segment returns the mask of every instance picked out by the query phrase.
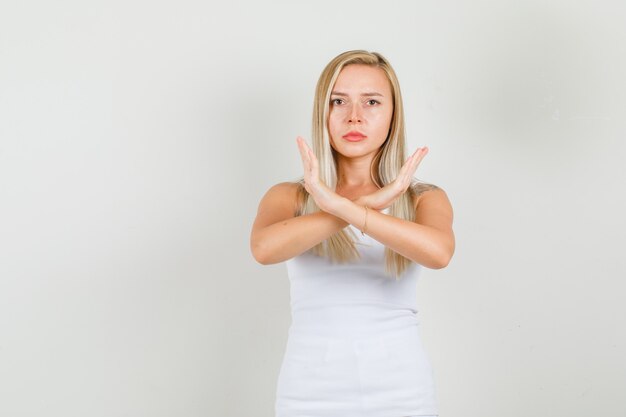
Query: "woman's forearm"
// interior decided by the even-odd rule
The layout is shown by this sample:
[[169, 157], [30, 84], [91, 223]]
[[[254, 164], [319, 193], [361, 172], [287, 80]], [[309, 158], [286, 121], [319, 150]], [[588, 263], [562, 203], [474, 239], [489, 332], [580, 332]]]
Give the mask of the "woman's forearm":
[[[368, 210], [367, 217], [367, 227], [365, 233], [396, 252], [428, 268], [437, 269], [445, 267], [450, 260], [454, 251], [454, 237], [451, 230], [443, 230], [394, 217], [374, 210]], [[365, 225], [365, 210], [362, 204], [364, 199], [358, 199], [354, 201], [344, 200], [341, 205], [338, 205], [333, 213], [339, 218], [354, 225], [361, 231]]]
[[347, 226], [347, 222], [327, 212], [321, 211], [314, 213], [290, 218], [263, 228], [255, 232], [251, 240], [251, 250], [256, 260], [260, 263], [266, 265], [282, 262], [301, 254]]

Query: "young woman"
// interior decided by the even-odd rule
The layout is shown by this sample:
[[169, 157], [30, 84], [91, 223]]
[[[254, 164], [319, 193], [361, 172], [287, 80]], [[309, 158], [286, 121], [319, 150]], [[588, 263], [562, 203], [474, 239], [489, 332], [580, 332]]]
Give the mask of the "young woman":
[[327, 65], [317, 83], [313, 113], [312, 150], [300, 136], [297, 140], [305, 174], [299, 181], [279, 183], [271, 187], [261, 200], [252, 229], [250, 244], [253, 257], [263, 265], [286, 261], [290, 282], [292, 322], [276, 388], [275, 417], [400, 417], [438, 415], [432, 367], [420, 339], [417, 312], [416, 282], [422, 268], [439, 269], [447, 266], [454, 252], [455, 242], [452, 226], [453, 214], [448, 197], [441, 188], [414, 180], [413, 175], [429, 149], [421, 147], [405, 160], [405, 129], [402, 101], [398, 80], [388, 61], [379, 53], [356, 50], [340, 54]]

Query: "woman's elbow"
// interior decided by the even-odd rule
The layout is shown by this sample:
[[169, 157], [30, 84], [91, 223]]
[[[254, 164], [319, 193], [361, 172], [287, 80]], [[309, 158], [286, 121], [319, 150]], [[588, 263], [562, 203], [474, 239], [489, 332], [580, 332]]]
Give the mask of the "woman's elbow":
[[267, 265], [269, 264], [265, 258], [255, 252], [252, 252], [253, 257], [257, 263], [261, 264], [262, 265]]
[[259, 243], [251, 242], [250, 247], [251, 252], [253, 257], [259, 264], [264, 265], [269, 265], [279, 263], [271, 256], [271, 252], [267, 250], [267, 248]]
[[430, 269], [442, 269], [448, 266], [453, 256], [454, 252], [454, 245], [447, 247], [443, 248], [440, 252], [436, 257]]
[[259, 264], [264, 265], [268, 265], [269, 263], [267, 259], [267, 255], [260, 244], [252, 240], [250, 242], [250, 250], [253, 257]]
[[449, 258], [443, 258], [439, 260], [435, 264], [432, 268], [433, 269], [442, 269], [448, 266], [448, 265], [450, 261], [451, 257], [447, 257]]

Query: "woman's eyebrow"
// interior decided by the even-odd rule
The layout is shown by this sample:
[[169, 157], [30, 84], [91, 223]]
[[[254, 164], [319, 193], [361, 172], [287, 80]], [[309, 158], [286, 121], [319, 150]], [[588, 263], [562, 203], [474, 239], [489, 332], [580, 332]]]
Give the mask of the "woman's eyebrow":
[[[369, 96], [367, 97], [374, 96], [378, 96], [383, 97], [383, 95], [379, 93], [375, 92], [369, 92], [367, 93], [362, 93], [361, 96]], [[348, 94], [342, 92], [334, 91], [330, 93], [332, 94], [330, 95], [344, 96], [348, 96]]]

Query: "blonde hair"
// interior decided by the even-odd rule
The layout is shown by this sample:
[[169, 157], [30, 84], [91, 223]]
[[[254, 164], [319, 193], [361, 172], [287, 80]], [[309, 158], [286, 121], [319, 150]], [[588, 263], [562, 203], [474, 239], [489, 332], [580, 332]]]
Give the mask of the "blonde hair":
[[[361, 50], [353, 50], [342, 53], [330, 61], [320, 75], [315, 92], [312, 122], [312, 149], [319, 162], [319, 179], [334, 191], [337, 184], [337, 162], [330, 144], [328, 127], [329, 105], [332, 89], [342, 69], [347, 65], [360, 64], [381, 68], [385, 73], [391, 85], [393, 104], [393, 112], [388, 136], [373, 159], [370, 170], [370, 178], [380, 188], [392, 182], [397, 176], [405, 160], [405, 127], [403, 105], [397, 76], [388, 61], [380, 53]], [[354, 242], [356, 237], [350, 228], [344, 228], [312, 248], [313, 252], [320, 256], [327, 256], [333, 261], [343, 263], [360, 257]], [[415, 221], [415, 212], [413, 202], [417, 184], [413, 183], [389, 208], [389, 214], [395, 217], [411, 221]], [[385, 246], [385, 270], [387, 275], [399, 278], [412, 261]], [[299, 184], [299, 202], [296, 215], [310, 214], [321, 210], [304, 187], [304, 177], [296, 182]]]

